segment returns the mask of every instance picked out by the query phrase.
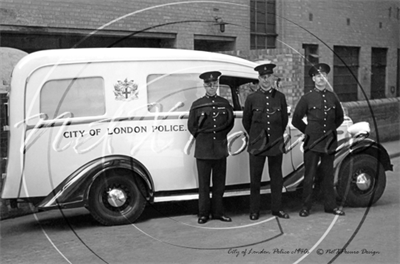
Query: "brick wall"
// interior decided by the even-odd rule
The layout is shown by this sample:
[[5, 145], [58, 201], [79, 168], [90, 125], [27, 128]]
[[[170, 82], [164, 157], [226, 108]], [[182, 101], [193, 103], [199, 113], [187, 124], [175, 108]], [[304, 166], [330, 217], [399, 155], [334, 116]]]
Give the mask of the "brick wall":
[[[249, 1], [237, 0], [207, 2], [195, 1], [187, 1], [175, 2], [168, 0], [125, 1], [121, 0], [97, 0], [95, 5], [90, 1], [83, 1], [67, 0], [59, 1], [49, 0], [33, 1], [28, 5], [25, 0], [0, 0], [0, 24], [10, 30], [18, 31], [18, 27], [22, 27], [23, 31], [29, 30], [31, 34], [41, 30], [41, 35], [49, 32], [91, 34], [96, 36], [109, 35], [127, 35], [133, 32], [155, 27], [145, 31], [149, 33], [176, 33], [176, 39], [175, 48], [193, 49], [193, 38], [195, 34], [218, 37], [232, 37], [235, 41], [236, 49], [246, 50], [250, 47], [249, 34], [250, 15]], [[219, 17], [226, 23], [225, 32], [220, 32], [219, 27], [215, 21], [215, 17]], [[54, 48], [59, 48], [61, 39], [52, 44]]]
[[371, 131], [371, 138], [378, 140], [377, 136], [379, 135], [379, 141], [384, 142], [396, 140], [400, 140], [400, 97], [395, 98], [379, 99], [376, 100], [352, 102], [343, 103], [343, 106], [347, 109], [349, 117], [352, 118], [353, 122], [367, 121], [370, 125]]
[[[319, 51], [317, 55], [320, 61], [333, 65], [334, 55], [333, 50], [335, 46], [348, 46], [360, 48], [359, 59], [359, 72], [355, 74], [367, 95], [370, 95], [371, 77], [371, 48], [388, 48], [385, 90], [387, 98], [397, 96], [396, 89], [393, 93], [391, 87], [396, 87], [397, 77], [399, 69], [397, 65], [397, 56], [400, 40], [400, 18], [398, 13], [400, 2], [391, 0], [277, 0], [278, 48], [287, 47], [304, 54], [302, 44], [317, 44]], [[363, 95], [359, 94], [359, 100], [364, 100]], [[332, 74], [328, 80], [333, 83]]]
[[274, 74], [281, 79], [281, 90], [286, 96], [288, 105], [294, 105], [298, 101], [302, 94], [303, 72], [303, 61], [301, 57], [298, 53], [293, 51], [289, 49], [267, 49], [263, 50], [238, 51], [226, 52], [222, 52], [222, 53], [240, 57], [252, 61], [260, 62], [265, 61], [269, 61], [277, 65], [274, 70]]
[[[400, 97], [394, 97], [392, 98], [380, 99], [365, 101], [366, 100], [343, 103], [354, 123], [362, 121], [369, 122], [371, 129], [371, 137], [376, 140], [378, 135], [381, 142], [396, 140], [400, 139]], [[292, 106], [292, 112], [303, 93], [303, 79], [304, 74], [303, 61], [301, 55], [291, 49], [276, 49], [272, 50], [254, 50], [246, 52], [237, 51], [224, 53], [244, 58], [253, 61], [258, 61], [269, 60], [277, 65], [274, 72], [276, 76], [282, 78], [282, 91], [286, 96], [288, 105]]]

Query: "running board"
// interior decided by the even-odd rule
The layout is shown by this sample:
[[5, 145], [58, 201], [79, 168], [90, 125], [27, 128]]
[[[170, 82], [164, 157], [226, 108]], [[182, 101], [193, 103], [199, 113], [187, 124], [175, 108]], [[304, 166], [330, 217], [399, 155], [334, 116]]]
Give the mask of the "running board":
[[[198, 199], [198, 193], [194, 194], [186, 194], [174, 195], [166, 196], [154, 197], [154, 202], [156, 203], [160, 202], [181, 201], [194, 200]], [[245, 196], [250, 195], [250, 190], [243, 190], [239, 191], [225, 191], [224, 196], [224, 197], [228, 197]], [[261, 189], [260, 193], [263, 194], [267, 194], [271, 193], [271, 191], [268, 187], [268, 189]], [[282, 188], [282, 193], [286, 192], [286, 188]]]

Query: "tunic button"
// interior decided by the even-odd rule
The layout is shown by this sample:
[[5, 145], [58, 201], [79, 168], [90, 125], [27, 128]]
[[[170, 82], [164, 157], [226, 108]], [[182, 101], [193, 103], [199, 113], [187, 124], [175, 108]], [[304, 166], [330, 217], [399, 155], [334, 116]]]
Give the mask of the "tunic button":
[[213, 119], [213, 121], [216, 121], [216, 119]]
[[216, 127], [216, 125], [213, 126]]
[[269, 126], [267, 129], [268, 130], [270, 130]]
[[272, 135], [268, 134], [269, 137]]
[[269, 105], [268, 101], [267, 104], [268, 105]]
[[214, 140], [217, 138], [213, 137]]
[[267, 123], [268, 124], [270, 124], [269, 120]]

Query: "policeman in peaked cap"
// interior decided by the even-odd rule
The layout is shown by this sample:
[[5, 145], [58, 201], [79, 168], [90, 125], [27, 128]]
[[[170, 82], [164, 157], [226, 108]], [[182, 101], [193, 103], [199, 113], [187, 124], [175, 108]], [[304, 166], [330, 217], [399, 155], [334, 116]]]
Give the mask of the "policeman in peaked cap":
[[[196, 159], [199, 183], [199, 213], [198, 224], [204, 224], [209, 220], [210, 212], [213, 219], [217, 219], [226, 222], [230, 222], [231, 218], [225, 215], [223, 209], [223, 196], [225, 188], [226, 172], [226, 166], [228, 153], [227, 142], [227, 135], [234, 126], [233, 110], [227, 99], [221, 97], [216, 94], [219, 86], [219, 77], [222, 72], [213, 71], [202, 73], [199, 77], [203, 80], [203, 85], [206, 91], [205, 96], [193, 102], [189, 113], [188, 124], [188, 129], [196, 140], [195, 151], [194, 155]], [[212, 201], [210, 198], [210, 181], [212, 173]]]
[[324, 63], [318, 63], [320, 64], [312, 65], [314, 66], [310, 68], [309, 73], [310, 77], [312, 77], [318, 74], [323, 73], [324, 73], [328, 74], [330, 71], [330, 66]]
[[216, 82], [220, 76], [221, 74], [221, 72], [217, 71], [212, 71], [208, 72], [205, 72], [201, 74], [200, 75], [199, 77], [201, 80], [202, 78], [205, 83]]
[[[304, 163], [305, 169], [303, 187], [302, 208], [299, 215], [305, 217], [309, 215], [312, 204], [312, 190], [314, 181], [316, 177], [321, 177], [324, 196], [324, 206], [325, 212], [337, 215], [343, 215], [345, 214], [336, 204], [334, 189], [334, 176], [333, 171], [334, 154], [337, 147], [337, 134], [336, 130], [342, 123], [344, 119], [343, 110], [339, 100], [335, 94], [328, 89], [327, 75], [330, 71], [330, 67], [324, 63], [314, 65], [309, 71], [309, 74], [312, 78], [315, 84], [314, 89], [302, 96], [296, 107], [293, 115], [292, 124], [297, 128], [305, 135], [304, 144]], [[307, 123], [302, 120], [306, 115]], [[321, 171], [321, 175], [317, 175], [317, 171]]]
[[273, 69], [277, 66], [274, 64], [269, 63], [267, 64], [263, 64], [258, 66], [253, 69], [258, 72], [260, 76], [268, 74], [273, 74]]
[[268, 164], [271, 187], [271, 205], [272, 215], [282, 218], [289, 218], [289, 215], [281, 210], [282, 189], [283, 185], [282, 164], [284, 145], [283, 135], [288, 122], [287, 105], [285, 95], [273, 88], [274, 82], [273, 69], [277, 66], [274, 64], [262, 64], [253, 69], [259, 73], [259, 89], [254, 93], [248, 96], [245, 103], [242, 122], [245, 129], [249, 136], [249, 145], [247, 150], [249, 154], [250, 166], [250, 219], [255, 220], [259, 219], [260, 201], [260, 187], [263, 170], [266, 159], [268, 156]]

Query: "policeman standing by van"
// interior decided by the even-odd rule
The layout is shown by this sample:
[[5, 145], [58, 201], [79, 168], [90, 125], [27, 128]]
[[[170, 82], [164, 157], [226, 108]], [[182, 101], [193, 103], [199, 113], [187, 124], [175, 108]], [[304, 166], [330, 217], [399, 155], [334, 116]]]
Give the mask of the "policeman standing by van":
[[249, 95], [246, 100], [244, 109], [242, 122], [245, 129], [249, 135], [249, 144], [248, 148], [250, 164], [250, 219], [255, 220], [259, 219], [260, 199], [260, 189], [262, 174], [266, 158], [268, 157], [268, 162], [269, 174], [271, 181], [271, 206], [272, 214], [281, 218], [289, 218], [288, 214], [281, 210], [282, 189], [283, 185], [282, 164], [284, 145], [283, 135], [288, 122], [287, 105], [285, 95], [273, 88], [274, 82], [273, 68], [275, 68], [276, 64], [262, 64], [253, 69], [259, 73], [259, 89], [254, 93]]
[[[344, 119], [343, 111], [339, 100], [335, 94], [327, 89], [328, 88], [327, 75], [330, 71], [330, 66], [324, 63], [314, 65], [309, 71], [309, 74], [312, 78], [315, 84], [315, 88], [309, 92], [302, 96], [294, 111], [292, 122], [293, 125], [305, 134], [304, 145], [304, 160], [305, 172], [303, 185], [302, 208], [299, 214], [302, 217], [306, 217], [310, 214], [310, 210], [312, 205], [312, 193], [313, 183], [317, 173], [318, 163], [320, 160], [320, 168], [322, 180], [322, 189], [324, 193], [324, 206], [325, 212], [337, 215], [343, 215], [345, 214], [336, 204], [334, 189], [334, 178], [333, 169], [334, 155], [337, 145], [337, 134], [336, 130], [342, 123]], [[302, 120], [306, 115], [307, 123]]]
[[[207, 222], [211, 213], [213, 219], [217, 219], [226, 222], [231, 222], [231, 218], [224, 215], [223, 208], [223, 196], [225, 188], [227, 158], [228, 154], [227, 141], [227, 135], [234, 126], [233, 109], [227, 100], [217, 95], [217, 90], [219, 87], [219, 77], [222, 72], [214, 71], [202, 73], [199, 77], [203, 80], [203, 85], [206, 91], [205, 96], [195, 101], [191, 107], [188, 120], [188, 129], [196, 140], [194, 155], [196, 159], [199, 183], [199, 214], [198, 223], [203, 224]], [[210, 197], [210, 179], [212, 173], [212, 203]]]

